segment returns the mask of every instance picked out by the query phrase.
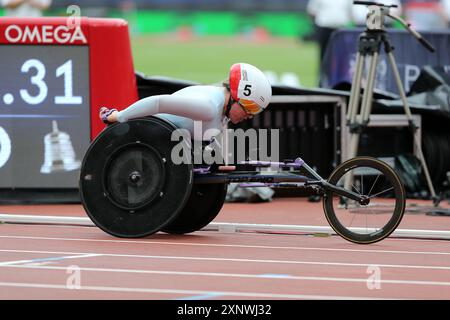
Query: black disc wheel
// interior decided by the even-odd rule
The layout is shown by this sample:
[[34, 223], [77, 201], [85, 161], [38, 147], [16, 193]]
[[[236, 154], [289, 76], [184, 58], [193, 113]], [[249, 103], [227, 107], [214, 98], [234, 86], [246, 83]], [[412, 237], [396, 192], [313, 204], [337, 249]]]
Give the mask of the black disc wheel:
[[364, 244], [375, 243], [389, 236], [399, 224], [404, 214], [406, 198], [404, 187], [397, 173], [387, 164], [377, 159], [368, 157], [356, 157], [345, 162], [338, 166], [329, 177], [328, 182], [334, 185], [345, 188], [368, 198], [370, 202], [363, 204], [339, 195], [331, 191], [327, 191], [323, 199], [323, 205], [326, 218], [335, 232], [347, 240], [355, 243]]
[[194, 184], [192, 190], [191, 195], [185, 206], [179, 215], [172, 223], [165, 227], [162, 231], [172, 234], [181, 234], [190, 233], [201, 229], [206, 226], [215, 219], [224, 204], [227, 192], [227, 184]]
[[[80, 192], [82, 203], [87, 214], [97, 227], [114, 236], [135, 238], [150, 235], [159, 231], [174, 220], [183, 208], [190, 196], [193, 180], [192, 163], [184, 162], [175, 164], [172, 160], [172, 151], [181, 141], [171, 141], [172, 132], [177, 128], [170, 123], [157, 117], [146, 117], [112, 125], [104, 129], [91, 144], [84, 157], [80, 174]], [[190, 147], [185, 146], [186, 150]]]
[[103, 179], [105, 193], [107, 198], [118, 207], [128, 210], [134, 210], [142, 208], [151, 203], [154, 199], [160, 195], [165, 181], [165, 170], [164, 163], [159, 153], [153, 147], [141, 143], [132, 143], [120, 148], [115, 152], [111, 156], [105, 167], [103, 174], [104, 180]]

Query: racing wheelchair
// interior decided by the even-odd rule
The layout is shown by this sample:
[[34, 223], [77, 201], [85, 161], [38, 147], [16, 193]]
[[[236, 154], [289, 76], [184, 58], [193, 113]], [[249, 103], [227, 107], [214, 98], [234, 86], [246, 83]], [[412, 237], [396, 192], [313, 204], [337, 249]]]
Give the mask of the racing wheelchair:
[[244, 161], [244, 165], [256, 168], [251, 170], [220, 171], [213, 166], [196, 165], [188, 162], [175, 165], [170, 154], [179, 141], [171, 140], [173, 131], [177, 129], [175, 125], [158, 117], [150, 116], [107, 126], [90, 145], [83, 159], [79, 183], [81, 199], [86, 212], [96, 226], [113, 236], [131, 238], [145, 237], [160, 231], [172, 234], [183, 234], [200, 230], [214, 220], [224, 204], [228, 183], [241, 183], [242, 187], [310, 188], [323, 197], [323, 209], [327, 220], [336, 233], [351, 242], [362, 244], [374, 243], [388, 237], [401, 222], [405, 209], [405, 189], [397, 173], [386, 163], [372, 157], [355, 157], [338, 165], [327, 179], [323, 178], [300, 158], [289, 161], [275, 162], [252, 160]]

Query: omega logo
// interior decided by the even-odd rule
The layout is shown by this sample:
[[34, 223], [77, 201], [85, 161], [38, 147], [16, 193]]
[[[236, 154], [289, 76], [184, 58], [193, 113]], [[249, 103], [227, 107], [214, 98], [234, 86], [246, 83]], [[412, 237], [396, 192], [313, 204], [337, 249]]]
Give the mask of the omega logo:
[[64, 44], [68, 43], [71, 44], [80, 40], [83, 43], [87, 43], [86, 37], [79, 26], [72, 29], [64, 25], [54, 26], [50, 25], [36, 26], [32, 27], [28, 26], [23, 27], [16, 25], [9, 25], [5, 31], [5, 38], [11, 43], [25, 43], [29, 42], [46, 43], [59, 43]]

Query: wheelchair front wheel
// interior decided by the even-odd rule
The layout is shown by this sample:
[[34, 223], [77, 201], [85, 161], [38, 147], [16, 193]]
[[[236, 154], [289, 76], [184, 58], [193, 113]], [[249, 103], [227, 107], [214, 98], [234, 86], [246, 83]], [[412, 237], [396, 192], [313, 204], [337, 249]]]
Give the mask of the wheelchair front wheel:
[[406, 197], [404, 187], [397, 173], [386, 163], [372, 157], [356, 157], [341, 164], [333, 171], [328, 180], [331, 184], [345, 188], [370, 198], [369, 204], [363, 205], [355, 201], [336, 194], [331, 191], [326, 192], [323, 199], [323, 206], [326, 218], [335, 232], [347, 240], [359, 244], [366, 244], [378, 242], [389, 236], [397, 227], [400, 223], [405, 211]]

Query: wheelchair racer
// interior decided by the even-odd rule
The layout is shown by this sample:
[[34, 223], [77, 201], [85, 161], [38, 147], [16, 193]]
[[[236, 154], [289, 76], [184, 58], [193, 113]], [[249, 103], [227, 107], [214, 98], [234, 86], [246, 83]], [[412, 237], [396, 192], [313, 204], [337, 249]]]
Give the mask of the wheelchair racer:
[[[190, 86], [177, 91], [170, 95], [159, 95], [143, 98], [121, 111], [101, 107], [99, 116], [106, 125], [116, 122], [125, 122], [131, 119], [154, 115], [174, 123], [178, 128], [187, 129], [190, 133], [194, 140], [205, 140], [209, 141], [215, 136], [221, 133], [226, 123], [230, 121], [235, 124], [250, 118], [264, 110], [269, 104], [272, 94], [271, 85], [262, 71], [252, 65], [244, 63], [236, 63], [231, 66], [228, 81], [224, 82], [223, 86], [201, 85]], [[196, 136], [200, 133], [194, 131], [194, 121], [202, 121], [202, 137]], [[203, 136], [203, 132], [208, 132], [210, 136]]]

